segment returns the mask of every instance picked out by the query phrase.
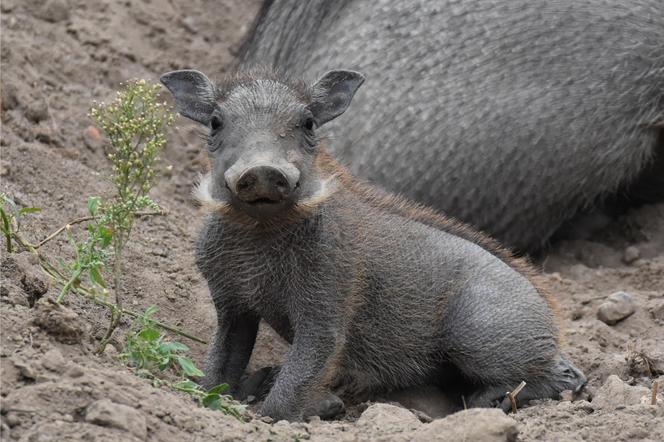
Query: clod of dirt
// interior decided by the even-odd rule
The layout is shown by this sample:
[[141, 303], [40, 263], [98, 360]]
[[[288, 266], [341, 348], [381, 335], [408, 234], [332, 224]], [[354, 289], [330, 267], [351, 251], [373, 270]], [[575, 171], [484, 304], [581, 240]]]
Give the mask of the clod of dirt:
[[41, 365], [48, 370], [58, 373], [63, 372], [66, 364], [66, 362], [61, 352], [56, 348], [47, 351], [42, 357], [41, 361]]
[[32, 14], [37, 18], [54, 23], [66, 20], [69, 18], [70, 8], [67, 0], [32, 0], [30, 6], [32, 10]]
[[640, 251], [637, 247], [633, 246], [629, 246], [625, 248], [622, 259], [625, 264], [631, 264], [640, 258]]
[[624, 382], [616, 375], [610, 375], [594, 397], [592, 403], [594, 407], [601, 408], [605, 410], [613, 410], [621, 406], [626, 406], [639, 404], [643, 396], [650, 393], [648, 388], [640, 386], [631, 386]]
[[94, 402], [86, 409], [85, 421], [101, 426], [106, 426], [121, 429], [127, 431], [142, 440], [147, 439], [147, 425], [145, 417], [137, 409], [124, 405], [115, 403], [107, 399], [102, 399]]
[[0, 107], [3, 110], [10, 110], [15, 108], [19, 106], [19, 101], [17, 89], [15, 85], [11, 84], [3, 84], [0, 92], [0, 96], [2, 104]]
[[51, 128], [44, 126], [36, 126], [32, 128], [32, 133], [35, 139], [45, 144], [57, 144], [57, 136]]
[[636, 308], [633, 298], [630, 294], [623, 292], [616, 292], [609, 296], [606, 302], [600, 305], [597, 314], [598, 319], [609, 325], [613, 325], [622, 320], [628, 317], [634, 313]]
[[25, 111], [25, 115], [27, 119], [34, 123], [38, 123], [45, 120], [49, 117], [47, 108], [46, 103], [43, 99], [37, 99], [30, 103]]
[[384, 435], [388, 435], [405, 431], [417, 429], [424, 424], [411, 412], [404, 408], [388, 404], [378, 403], [372, 405], [364, 411], [357, 421], [357, 426], [364, 429], [368, 432]]
[[0, 177], [8, 176], [11, 172], [11, 168], [9, 162], [4, 160], [0, 160]]
[[41, 328], [45, 331], [53, 336], [60, 342], [70, 344], [80, 343], [83, 337], [84, 329], [78, 314], [66, 307], [55, 303], [51, 300], [42, 298], [35, 304], [36, 310], [33, 323]]
[[648, 310], [654, 319], [660, 321], [664, 321], [664, 299], [654, 299], [649, 302]]
[[476, 408], [458, 412], [443, 419], [435, 420], [431, 424], [425, 425], [419, 430], [413, 434], [413, 438], [408, 440], [427, 441], [459, 441], [464, 440], [478, 442], [509, 442], [516, 441], [519, 431], [517, 422], [497, 409], [482, 409]]
[[[33, 306], [37, 300], [41, 298], [48, 290], [50, 282], [47, 276], [45, 276], [39, 267], [37, 257], [27, 251], [22, 253], [7, 255], [0, 264], [0, 268], [4, 274], [8, 276], [15, 286], [22, 288], [25, 296], [21, 299], [14, 299], [12, 304], [16, 304]], [[12, 288], [7, 287], [10, 292]]]

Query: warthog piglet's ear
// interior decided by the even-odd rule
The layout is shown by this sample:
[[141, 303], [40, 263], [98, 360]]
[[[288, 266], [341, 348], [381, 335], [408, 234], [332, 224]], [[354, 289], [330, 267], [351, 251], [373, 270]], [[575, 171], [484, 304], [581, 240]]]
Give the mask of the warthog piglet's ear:
[[347, 109], [355, 93], [364, 81], [365, 77], [361, 73], [348, 70], [334, 70], [328, 72], [315, 83], [313, 87], [313, 99], [308, 109], [312, 112], [317, 126], [319, 127], [340, 115]]
[[211, 116], [214, 110], [216, 90], [212, 82], [202, 73], [196, 70], [179, 70], [166, 73], [161, 76], [160, 80], [169, 90], [172, 94], [176, 102], [176, 108], [181, 115], [205, 125], [209, 124]]

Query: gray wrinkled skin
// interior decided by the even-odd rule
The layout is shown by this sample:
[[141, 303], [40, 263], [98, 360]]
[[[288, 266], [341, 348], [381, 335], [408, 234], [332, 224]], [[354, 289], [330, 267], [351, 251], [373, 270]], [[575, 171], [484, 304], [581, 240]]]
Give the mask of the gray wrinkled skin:
[[278, 0], [266, 3], [256, 29], [244, 49], [244, 65], [272, 64], [294, 74], [312, 78], [333, 66], [343, 66], [363, 72], [369, 81], [354, 99], [354, 115], [341, 117], [330, 125], [332, 151], [351, 164], [353, 173], [466, 221], [523, 252], [539, 249], [562, 223], [583, 208], [628, 185], [650, 163], [664, 119], [664, 3], [660, 0], [482, 0], [425, 1], [421, 0], [362, 0], [322, 1]]
[[[586, 378], [559, 353], [556, 328], [550, 306], [528, 278], [517, 271], [518, 266], [471, 241], [452, 234], [433, 222], [417, 221], [417, 209], [402, 200], [388, 200], [370, 188], [356, 183], [342, 168], [326, 158], [316, 138], [297, 123], [309, 110], [321, 124], [342, 112], [363, 78], [358, 73], [328, 75], [309, 89], [311, 94], [296, 93], [291, 83], [249, 76], [216, 90], [203, 75], [179, 72], [162, 75], [162, 80], [174, 94], [180, 112], [203, 122], [212, 121], [200, 109], [224, 115], [224, 125], [207, 142], [212, 170], [197, 193], [212, 210], [197, 241], [196, 263], [208, 283], [218, 316], [218, 329], [208, 353], [204, 386], [210, 387], [226, 381], [236, 393], [255, 343], [259, 321], [263, 319], [292, 345], [260, 411], [276, 419], [299, 420], [312, 413], [326, 413], [318, 404], [325, 403], [339, 410], [339, 401], [330, 400], [329, 388], [349, 399], [368, 393], [419, 385], [430, 382], [448, 385], [466, 395], [467, 405], [485, 407], [500, 405], [505, 393], [524, 380], [528, 383], [518, 400], [555, 397], [564, 389], [579, 390]], [[300, 172], [301, 191], [291, 209], [294, 215], [282, 219], [280, 213], [261, 221], [237, 214], [245, 210], [223, 187], [226, 171], [247, 154], [253, 155], [258, 151], [277, 157], [290, 150]], [[304, 200], [315, 201], [305, 212], [295, 210]], [[312, 198], [311, 189], [328, 189], [322, 197]], [[261, 148], [254, 143], [257, 137], [264, 141]]]

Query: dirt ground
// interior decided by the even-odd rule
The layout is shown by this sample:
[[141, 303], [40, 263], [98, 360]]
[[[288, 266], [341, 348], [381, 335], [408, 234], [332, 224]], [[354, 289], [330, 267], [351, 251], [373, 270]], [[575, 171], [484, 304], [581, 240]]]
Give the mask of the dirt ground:
[[[129, 322], [125, 322], [102, 357], [92, 354], [108, 323], [106, 311], [71, 295], [62, 310], [46, 302], [57, 294], [28, 252], [8, 255], [2, 246], [0, 305], [1, 440], [39, 441], [90, 440], [110, 441], [315, 440], [325, 441], [394, 440], [596, 440], [664, 440], [664, 272], [664, 204], [635, 208], [586, 240], [563, 241], [552, 246], [540, 263], [560, 306], [567, 355], [589, 378], [587, 391], [580, 400], [542, 401], [509, 417], [496, 410], [469, 410], [433, 420], [424, 413], [436, 416], [431, 394], [412, 394], [399, 400], [415, 413], [397, 404], [364, 404], [355, 410], [362, 416], [330, 422], [270, 423], [255, 417], [245, 424], [215, 411], [198, 407], [189, 397], [135, 376], [118, 357]], [[87, 113], [93, 100], [110, 100], [120, 82], [136, 77], [156, 81], [160, 72], [191, 66], [220, 75], [229, 64], [260, 3], [256, 0], [125, 1], [45, 0], [1, 0], [2, 121], [0, 190], [12, 196], [19, 205], [43, 208], [26, 219], [21, 230], [34, 242], [68, 221], [85, 214], [87, 196], [111, 193], [104, 143], [90, 135]], [[194, 268], [192, 240], [199, 226], [199, 214], [190, 196], [191, 185], [204, 163], [197, 129], [180, 118], [172, 132], [160, 167], [163, 174], [152, 194], [169, 215], [139, 220], [127, 254], [126, 303], [137, 311], [156, 304], [159, 317], [206, 339], [212, 335], [215, 315], [206, 287]], [[614, 292], [625, 292], [632, 297], [634, 313], [612, 326], [597, 319], [600, 308]], [[263, 330], [250, 368], [277, 362], [287, 347], [267, 330]], [[68, 256], [69, 250], [65, 237], [49, 243], [44, 252], [51, 256]], [[188, 341], [197, 364], [201, 365], [205, 346]], [[659, 377], [661, 387], [657, 405], [650, 405], [652, 382]]]

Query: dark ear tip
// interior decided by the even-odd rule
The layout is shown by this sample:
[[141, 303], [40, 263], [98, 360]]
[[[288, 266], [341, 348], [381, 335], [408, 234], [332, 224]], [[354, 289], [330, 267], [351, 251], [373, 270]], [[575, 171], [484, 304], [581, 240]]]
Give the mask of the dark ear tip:
[[171, 74], [174, 72], [169, 72], [162, 74], [159, 78], [159, 79], [162, 84], [167, 85], [171, 77]]
[[176, 70], [164, 73], [159, 78], [161, 83], [167, 86], [173, 80], [182, 80], [186, 81], [197, 80], [202, 80], [209, 83], [211, 81], [203, 73], [197, 70], [191, 69], [185, 69], [181, 70]]
[[337, 70], [332, 70], [323, 75], [323, 78], [336, 78], [340, 80], [353, 80], [359, 82], [360, 84], [365, 81], [366, 78], [365, 75], [358, 71], [350, 70], [339, 69]]

